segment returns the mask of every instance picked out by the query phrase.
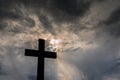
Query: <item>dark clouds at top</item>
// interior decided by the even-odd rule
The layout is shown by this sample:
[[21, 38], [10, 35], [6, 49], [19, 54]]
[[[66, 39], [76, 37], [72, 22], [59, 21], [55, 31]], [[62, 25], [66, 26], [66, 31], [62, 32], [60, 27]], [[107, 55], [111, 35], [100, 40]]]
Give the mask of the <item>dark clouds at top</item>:
[[[64, 21], [69, 21], [73, 19], [74, 20], [84, 15], [87, 10], [89, 9], [91, 2], [92, 1], [78, 0], [73, 0], [75, 1], [71, 0], [54, 0], [52, 4], [55, 6], [52, 6], [56, 9], [53, 11], [51, 11], [53, 15], [56, 19], [55, 20], [59, 19], [58, 20], [60, 19]], [[56, 14], [58, 14], [58, 18], [57, 15]]]
[[36, 1], [32, 0], [10, 0], [12, 1], [8, 0], [1, 0], [0, 3], [1, 8], [3, 8], [3, 12], [1, 9], [0, 17], [4, 17], [2, 18], [8, 17], [15, 18], [13, 17], [17, 18], [20, 16], [15, 14], [16, 13], [9, 12], [9, 7], [13, 6], [12, 8], [14, 8], [14, 6], [19, 4], [20, 4], [20, 3], [25, 5], [26, 6], [30, 7], [34, 9], [37, 8], [37, 10], [45, 9], [43, 10], [45, 10], [54, 17], [55, 21], [63, 21], [61, 22], [71, 21], [71, 22], [80, 17], [84, 15], [89, 8], [93, 0], [34, 0]]
[[[32, 0], [10, 0], [12, 1], [8, 0], [0, 0], [1, 7], [0, 8], [0, 20], [2, 23], [0, 25], [1, 29], [3, 29], [6, 27], [4, 26], [9, 26], [8, 24], [4, 22], [5, 19], [9, 19], [21, 21], [19, 22], [24, 24], [22, 25], [29, 25], [27, 26], [31, 27], [35, 26], [35, 24], [34, 20], [33, 20], [27, 16], [27, 13], [25, 17], [24, 14], [24, 13], [19, 10], [21, 6], [22, 5], [23, 5], [27, 8], [28, 12], [29, 15], [29, 13], [33, 13], [37, 15], [40, 19], [40, 20], [44, 27], [46, 29], [53, 34], [55, 34], [54, 31], [53, 27], [51, 22], [46, 15], [51, 16], [53, 20], [56, 24], [61, 25], [61, 23], [70, 23], [74, 24], [72, 26], [74, 25], [74, 27], [79, 27], [79, 29], [73, 29], [73, 27], [70, 27], [71, 30], [76, 33], [85, 28], [87, 28], [83, 25], [79, 25], [82, 23], [79, 23], [79, 19], [85, 16], [86, 13], [90, 11], [89, 10], [91, 6], [94, 2], [100, 3], [101, 2], [105, 0], [100, 1], [98, 0], [93, 1], [95, 0], [34, 0], [36, 1]], [[21, 30], [17, 30], [18, 33], [22, 31]], [[31, 12], [30, 9], [34, 10]], [[13, 30], [12, 30], [13, 32], [15, 31]], [[78, 31], [75, 31], [76, 30]]]
[[[8, 23], [5, 22], [5, 20], [10, 20], [8, 19], [12, 20], [10, 19], [17, 21], [17, 19], [20, 23], [24, 23], [19, 27], [21, 28], [21, 26], [25, 26], [25, 25], [29, 27], [31, 27], [35, 26], [35, 24], [34, 20], [33, 20], [27, 16], [27, 13], [25, 17], [23, 12], [19, 10], [21, 6], [22, 5], [23, 5], [28, 8], [28, 15], [30, 13], [34, 13], [39, 17], [41, 22], [45, 29], [46, 29], [53, 34], [55, 34], [54, 31], [53, 26], [50, 24], [52, 24], [49, 20], [47, 16], [46, 18], [46, 14], [52, 17], [55, 23], [62, 25], [60, 24], [63, 23], [72, 23], [77, 22], [77, 21], [81, 16], [82, 18], [84, 14], [88, 11], [89, 11], [90, 5], [92, 4], [93, 0], [73, 0], [75, 1], [71, 0], [34, 0], [36, 1], [32, 0], [10, 0], [12, 1], [8, 0], [0, 0], [0, 21], [1, 21], [0, 25], [0, 29], [5, 29], [7, 25], [8, 26], [9, 26]], [[20, 28], [18, 27], [14, 27], [16, 28], [11, 28], [13, 29], [9, 31], [12, 32], [18, 33], [22, 32], [23, 29], [18, 29]], [[29, 9], [30, 9], [34, 10], [31, 12]], [[80, 27], [79, 24], [78, 26]], [[43, 11], [45, 12], [42, 12]], [[72, 30], [72, 27], [71, 28]], [[74, 29], [73, 30], [74, 32]]]

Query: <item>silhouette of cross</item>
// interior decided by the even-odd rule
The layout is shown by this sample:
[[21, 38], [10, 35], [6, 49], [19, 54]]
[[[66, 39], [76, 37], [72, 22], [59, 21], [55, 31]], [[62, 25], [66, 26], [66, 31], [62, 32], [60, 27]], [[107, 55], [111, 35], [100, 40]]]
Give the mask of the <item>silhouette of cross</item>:
[[38, 61], [37, 72], [37, 80], [44, 80], [44, 58], [46, 57], [47, 58], [51, 58], [55, 59], [57, 56], [55, 52], [53, 52], [45, 51], [45, 40], [41, 39], [39, 39], [39, 50], [37, 50], [25, 49], [25, 55], [28, 56], [38, 57]]

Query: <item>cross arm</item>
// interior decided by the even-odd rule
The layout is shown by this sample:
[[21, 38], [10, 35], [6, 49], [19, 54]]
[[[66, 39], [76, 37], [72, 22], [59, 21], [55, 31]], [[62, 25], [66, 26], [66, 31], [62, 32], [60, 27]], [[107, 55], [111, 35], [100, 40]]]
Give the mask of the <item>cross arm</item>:
[[57, 58], [57, 56], [56, 52], [53, 52], [45, 51], [44, 56], [47, 58], [53, 58], [53, 59]]
[[30, 56], [37, 57], [39, 52], [36, 50], [25, 49], [25, 56]]

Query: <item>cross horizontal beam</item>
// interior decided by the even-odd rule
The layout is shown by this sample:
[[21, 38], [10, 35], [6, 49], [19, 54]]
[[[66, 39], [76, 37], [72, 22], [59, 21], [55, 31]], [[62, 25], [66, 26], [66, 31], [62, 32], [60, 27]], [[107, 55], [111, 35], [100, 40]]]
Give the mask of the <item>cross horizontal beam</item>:
[[49, 58], [53, 58], [53, 59], [57, 58], [56, 52], [52, 52], [46, 51], [45, 50], [44, 57]]
[[38, 57], [39, 51], [37, 50], [25, 49], [25, 56], [27, 56]]
[[43, 54], [37, 50], [25, 49], [25, 56], [30, 56], [37, 57], [42, 55], [47, 58], [53, 58], [53, 59], [57, 58], [56, 52], [44, 51], [43, 53], [45, 54]]

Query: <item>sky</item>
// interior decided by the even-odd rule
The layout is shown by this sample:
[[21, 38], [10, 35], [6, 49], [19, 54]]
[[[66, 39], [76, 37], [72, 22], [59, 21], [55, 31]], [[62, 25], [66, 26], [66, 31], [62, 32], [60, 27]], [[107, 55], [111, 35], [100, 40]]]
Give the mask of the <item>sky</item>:
[[42, 38], [46, 40], [46, 51], [51, 47], [56, 50], [57, 54], [57, 59], [45, 59], [45, 80], [119, 80], [120, 78], [120, 44], [119, 46], [120, 40], [120, 0], [0, 0], [0, 80], [36, 80], [37, 73], [37, 58], [33, 57], [29, 57], [24, 55], [26, 49], [33, 49], [38, 50], [38, 39]]

